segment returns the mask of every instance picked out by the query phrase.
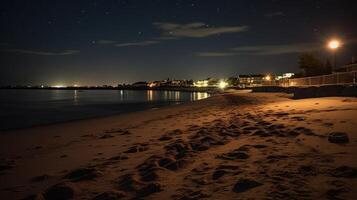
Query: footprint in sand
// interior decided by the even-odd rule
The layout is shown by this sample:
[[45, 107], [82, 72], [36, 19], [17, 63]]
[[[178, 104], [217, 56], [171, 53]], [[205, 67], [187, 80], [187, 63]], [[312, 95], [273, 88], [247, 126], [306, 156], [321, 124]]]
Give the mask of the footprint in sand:
[[123, 152], [125, 153], [135, 153], [147, 151], [149, 149], [148, 144], [138, 144], [136, 145], [135, 145], [131, 147], [127, 148], [129, 149]]

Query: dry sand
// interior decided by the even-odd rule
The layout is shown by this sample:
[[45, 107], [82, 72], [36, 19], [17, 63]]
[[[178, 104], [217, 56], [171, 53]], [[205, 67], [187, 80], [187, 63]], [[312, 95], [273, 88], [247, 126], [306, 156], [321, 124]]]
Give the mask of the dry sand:
[[0, 133], [0, 199], [92, 199], [101, 200], [124, 199], [286, 199], [357, 199], [357, 98], [321, 98], [297, 100], [291, 100], [288, 95], [259, 93], [239, 94], [232, 92], [189, 104], [172, 106], [153, 110], [97, 119], [85, 120], [74, 122]]

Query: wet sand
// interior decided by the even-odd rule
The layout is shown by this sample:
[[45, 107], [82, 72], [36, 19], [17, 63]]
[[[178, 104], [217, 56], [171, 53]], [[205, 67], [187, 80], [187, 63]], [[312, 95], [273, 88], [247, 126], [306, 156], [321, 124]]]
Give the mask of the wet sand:
[[231, 92], [188, 104], [171, 106], [153, 110], [103, 118], [93, 119], [0, 133], [0, 199], [94, 199], [98, 200], [113, 199], [347, 199], [357, 199], [357, 119], [357, 99], [335, 97], [292, 100], [287, 94], [250, 93], [246, 94]]

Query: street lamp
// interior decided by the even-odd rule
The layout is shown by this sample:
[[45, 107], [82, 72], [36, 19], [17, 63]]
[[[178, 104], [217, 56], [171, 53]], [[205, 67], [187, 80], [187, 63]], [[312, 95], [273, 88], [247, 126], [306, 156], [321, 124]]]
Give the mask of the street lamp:
[[334, 55], [334, 69], [336, 69], [337, 65], [336, 57], [336, 53], [337, 49], [341, 46], [341, 42], [339, 40], [335, 39], [334, 39], [330, 41], [329, 40], [328, 47], [333, 51]]
[[225, 89], [228, 85], [228, 83], [223, 80], [221, 80], [218, 85], [220, 87], [218, 88]]

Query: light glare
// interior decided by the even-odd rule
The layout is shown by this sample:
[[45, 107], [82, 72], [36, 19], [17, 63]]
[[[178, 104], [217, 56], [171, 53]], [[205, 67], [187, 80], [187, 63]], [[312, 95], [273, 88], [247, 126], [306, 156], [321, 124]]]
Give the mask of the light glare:
[[228, 85], [228, 83], [222, 80], [219, 82], [219, 88], [223, 89], [227, 87]]
[[330, 49], [335, 49], [339, 48], [341, 44], [340, 43], [338, 40], [331, 40], [328, 45]]

